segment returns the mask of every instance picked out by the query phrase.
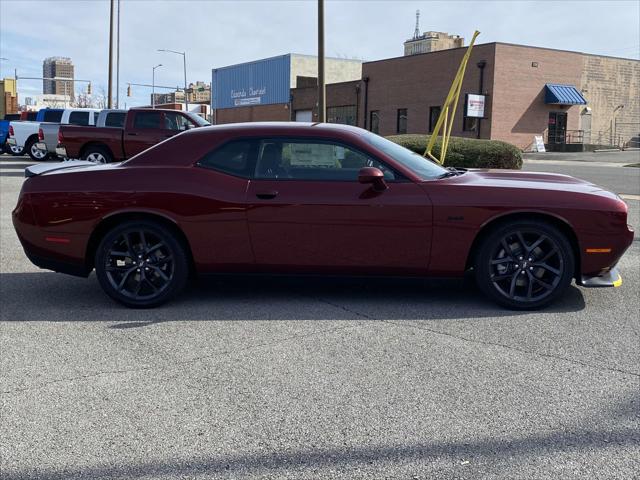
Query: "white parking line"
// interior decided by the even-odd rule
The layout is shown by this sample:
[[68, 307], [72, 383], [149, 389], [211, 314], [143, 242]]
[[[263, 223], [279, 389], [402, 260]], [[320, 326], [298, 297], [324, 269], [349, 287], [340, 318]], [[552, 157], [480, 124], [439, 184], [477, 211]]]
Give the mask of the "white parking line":
[[636, 200], [640, 201], [640, 195], [628, 194], [619, 194], [619, 195], [622, 199], [629, 200]]

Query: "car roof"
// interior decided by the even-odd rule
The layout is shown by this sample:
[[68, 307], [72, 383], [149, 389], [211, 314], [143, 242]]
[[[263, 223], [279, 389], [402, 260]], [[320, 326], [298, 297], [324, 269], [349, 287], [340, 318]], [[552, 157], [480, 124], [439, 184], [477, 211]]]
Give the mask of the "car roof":
[[231, 133], [245, 135], [302, 135], [306, 134], [324, 136], [335, 134], [342, 136], [347, 135], [363, 135], [368, 132], [358, 127], [343, 124], [300, 122], [291, 121], [289, 122], [256, 122], [234, 123], [208, 126], [190, 130], [187, 133], [191, 135], [219, 133], [226, 134]]

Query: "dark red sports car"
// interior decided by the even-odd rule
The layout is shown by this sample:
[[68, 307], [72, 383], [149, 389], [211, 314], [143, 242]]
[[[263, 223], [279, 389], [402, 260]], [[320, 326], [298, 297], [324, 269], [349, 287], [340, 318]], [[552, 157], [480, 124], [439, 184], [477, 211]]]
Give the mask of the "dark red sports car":
[[459, 277], [472, 268], [480, 288], [497, 302], [512, 308], [536, 308], [549, 304], [563, 293], [572, 280], [585, 287], [616, 286], [622, 282], [615, 265], [633, 240], [633, 230], [627, 224], [627, 207], [619, 197], [595, 185], [564, 175], [510, 171], [446, 169], [381, 137], [358, 128], [326, 124], [256, 123], [198, 128], [161, 143], [121, 164], [97, 165], [85, 161], [30, 166], [12, 220], [28, 258], [39, 267], [86, 277], [94, 268], [105, 293], [129, 307], [151, 307], [163, 303], [182, 290], [190, 273], [253, 272], [273, 273]]

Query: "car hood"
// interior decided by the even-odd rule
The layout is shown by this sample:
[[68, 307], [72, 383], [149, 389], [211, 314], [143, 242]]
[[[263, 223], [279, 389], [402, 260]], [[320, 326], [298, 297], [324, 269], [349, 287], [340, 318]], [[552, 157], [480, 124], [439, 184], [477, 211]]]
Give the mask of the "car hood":
[[617, 199], [617, 196], [599, 186], [587, 181], [567, 175], [561, 174], [541, 172], [528, 172], [512, 170], [470, 169], [465, 174], [447, 179], [453, 182], [463, 184], [481, 187], [537, 190], [569, 192], [599, 195]]

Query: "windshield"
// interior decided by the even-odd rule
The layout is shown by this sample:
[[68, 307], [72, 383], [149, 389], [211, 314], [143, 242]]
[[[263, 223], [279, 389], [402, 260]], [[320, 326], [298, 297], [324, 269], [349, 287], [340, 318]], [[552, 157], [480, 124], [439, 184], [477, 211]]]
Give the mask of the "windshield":
[[420, 155], [378, 135], [372, 133], [368, 133], [364, 136], [369, 143], [389, 156], [399, 163], [405, 166], [421, 178], [425, 180], [438, 178], [447, 172], [447, 169]]
[[211, 125], [210, 123], [200, 116], [191, 112], [186, 112], [190, 119], [200, 127], [205, 126]]

